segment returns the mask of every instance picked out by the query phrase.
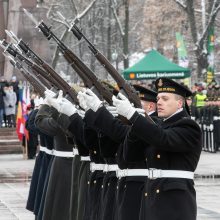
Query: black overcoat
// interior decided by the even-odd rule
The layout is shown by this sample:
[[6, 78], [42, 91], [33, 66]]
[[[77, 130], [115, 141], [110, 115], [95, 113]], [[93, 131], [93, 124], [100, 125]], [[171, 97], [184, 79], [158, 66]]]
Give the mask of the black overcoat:
[[[139, 160], [144, 159], [140, 157], [140, 151], [146, 156], [147, 168], [153, 168], [165, 170], [181, 170], [194, 172], [197, 166], [201, 152], [201, 132], [200, 128], [195, 121], [191, 120], [183, 110], [168, 119], [160, 122], [162, 124], [153, 124], [148, 121], [142, 116], [136, 113], [131, 117], [132, 128], [126, 139], [124, 146], [124, 158], [128, 161], [134, 161], [134, 155], [138, 154]], [[160, 178], [156, 179], [148, 179], [143, 196], [145, 215], [140, 218], [142, 219], [159, 220], [165, 219], [174, 220], [196, 220], [196, 195], [193, 180], [181, 178]], [[134, 145], [138, 140], [144, 141], [145, 145]], [[145, 153], [143, 153], [143, 146], [144, 146]]]

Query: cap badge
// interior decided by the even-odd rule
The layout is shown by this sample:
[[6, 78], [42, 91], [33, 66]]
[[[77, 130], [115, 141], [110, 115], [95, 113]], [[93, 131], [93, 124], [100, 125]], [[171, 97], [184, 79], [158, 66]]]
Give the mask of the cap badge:
[[158, 86], [161, 87], [163, 86], [163, 82], [161, 78], [158, 83]]

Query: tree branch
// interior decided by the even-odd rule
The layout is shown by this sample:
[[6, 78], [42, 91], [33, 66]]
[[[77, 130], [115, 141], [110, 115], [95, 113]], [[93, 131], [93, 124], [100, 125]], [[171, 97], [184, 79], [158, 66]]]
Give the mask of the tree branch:
[[186, 4], [184, 4], [182, 0], [174, 0], [180, 7], [186, 11], [187, 8]]
[[201, 44], [201, 42], [203, 42], [206, 37], [208, 33], [209, 28], [212, 26], [215, 21], [216, 16], [220, 9], [220, 3], [217, 3], [217, 0], [215, 0], [214, 4], [213, 2], [213, 7], [211, 12], [209, 20], [205, 29], [200, 38], [200, 40], [199, 38], [196, 44], [197, 46]]
[[68, 0], [70, 1], [72, 10], [74, 14], [78, 14], [78, 11], [74, 2], [74, 0]]
[[115, 4], [114, 6], [114, 2], [111, 7], [113, 12], [113, 14], [115, 18], [117, 24], [119, 28], [119, 30], [122, 36], [126, 35], [125, 34], [124, 31], [122, 27], [122, 25], [117, 14]]

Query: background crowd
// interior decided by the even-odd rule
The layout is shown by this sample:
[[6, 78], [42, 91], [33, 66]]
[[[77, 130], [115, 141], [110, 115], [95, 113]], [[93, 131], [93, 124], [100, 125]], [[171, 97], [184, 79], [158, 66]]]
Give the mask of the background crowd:
[[0, 85], [0, 128], [3, 127], [16, 127], [16, 121], [15, 119], [17, 102], [19, 93], [19, 89], [18, 82], [16, 79], [16, 76], [13, 76], [10, 81], [7, 81], [3, 78], [1, 78]]

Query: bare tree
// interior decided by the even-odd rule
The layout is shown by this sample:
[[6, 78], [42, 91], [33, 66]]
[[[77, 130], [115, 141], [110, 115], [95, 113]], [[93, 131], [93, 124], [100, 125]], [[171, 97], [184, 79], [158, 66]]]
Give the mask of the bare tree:
[[220, 9], [220, 0], [211, 0], [207, 1], [208, 7], [206, 7], [206, 23], [202, 25], [204, 25], [204, 29], [201, 29], [202, 24], [201, 23], [202, 19], [200, 17], [196, 16], [197, 9], [195, 9], [195, 4], [196, 4], [195, 0], [173, 0], [184, 10], [187, 15], [190, 27], [192, 39], [194, 46], [195, 46], [194, 51], [196, 57], [197, 65], [197, 70], [198, 78], [202, 78], [203, 74], [207, 72], [208, 62], [207, 42], [208, 36], [208, 32], [211, 27], [215, 25], [216, 17]]

